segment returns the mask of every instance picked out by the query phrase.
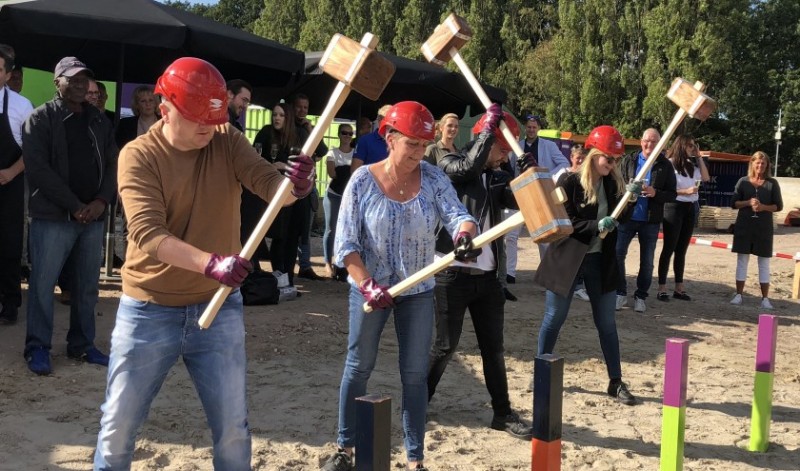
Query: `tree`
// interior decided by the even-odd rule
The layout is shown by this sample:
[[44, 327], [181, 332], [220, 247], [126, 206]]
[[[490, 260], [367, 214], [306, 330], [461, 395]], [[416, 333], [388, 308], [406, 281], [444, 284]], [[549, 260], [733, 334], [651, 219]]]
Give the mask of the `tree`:
[[438, 0], [409, 0], [404, 6], [402, 14], [397, 23], [397, 33], [393, 40], [393, 45], [398, 55], [414, 59], [425, 60], [420, 48], [439, 23], [442, 11], [442, 3]]
[[347, 10], [346, 8], [341, 8], [341, 2], [330, 0], [305, 0], [304, 4], [306, 21], [303, 23], [298, 44], [298, 48], [302, 50], [323, 50], [329, 43], [334, 34], [344, 32], [349, 21]]
[[305, 23], [304, 0], [264, 0], [264, 7], [259, 18], [255, 21], [253, 29], [254, 34], [270, 39], [291, 47], [297, 47], [300, 39], [301, 26]]

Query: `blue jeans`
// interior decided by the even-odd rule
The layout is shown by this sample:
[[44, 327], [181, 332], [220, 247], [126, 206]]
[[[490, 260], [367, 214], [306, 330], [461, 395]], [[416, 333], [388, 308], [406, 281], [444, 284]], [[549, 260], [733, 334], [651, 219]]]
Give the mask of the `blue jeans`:
[[177, 307], [170, 307], [137, 300], [125, 295], [121, 297], [113, 334], [105, 402], [101, 408], [103, 413], [94, 461], [94, 471], [130, 470], [136, 433], [146, 418], [151, 404], [173, 365], [181, 355], [202, 403], [213, 438], [213, 468], [217, 470], [243, 471], [251, 469], [251, 438], [248, 428], [246, 398], [246, 363], [242, 300], [240, 292], [236, 290], [229, 295], [209, 328], [202, 331], [197, 323], [208, 303]]
[[618, 235], [616, 247], [616, 254], [619, 267], [619, 279], [617, 290], [617, 295], [627, 295], [627, 286], [625, 268], [625, 261], [631, 241], [637, 234], [640, 247], [640, 263], [636, 282], [637, 288], [634, 294], [636, 298], [646, 299], [652, 282], [654, 263], [654, 257], [660, 224], [637, 221], [630, 221], [617, 226]]
[[356, 434], [356, 398], [366, 395], [368, 381], [375, 365], [381, 334], [389, 315], [393, 312], [399, 348], [399, 363], [402, 386], [402, 399], [401, 410], [404, 433], [404, 443], [409, 461], [422, 461], [424, 457], [424, 439], [428, 397], [427, 388], [428, 361], [433, 333], [434, 304], [433, 290], [409, 296], [401, 296], [395, 299], [396, 305], [394, 309], [377, 310], [366, 314], [361, 307], [366, 300], [356, 287], [351, 285], [349, 299], [349, 321], [348, 352], [340, 388], [338, 436], [339, 447], [354, 447]]
[[[586, 254], [579, 273], [583, 274], [585, 288], [590, 299], [593, 318], [598, 334], [608, 373], [609, 379], [621, 379], [622, 375], [618, 334], [615, 321], [615, 291], [602, 293], [603, 269], [602, 254], [597, 253]], [[576, 281], [566, 297], [562, 297], [549, 290], [546, 291], [545, 310], [544, 317], [538, 339], [538, 354], [549, 354], [553, 352], [560, 330], [566, 319], [573, 297]]]
[[312, 209], [311, 199], [319, 200], [319, 194], [315, 186], [305, 202], [304, 212], [301, 223], [302, 227], [297, 251], [299, 270], [312, 269], [311, 258], [311, 248], [310, 239], [311, 227], [313, 226], [315, 213]]
[[323, 200], [323, 206], [325, 213], [325, 229], [323, 237], [323, 255], [325, 263], [332, 264], [333, 251], [338, 215], [342, 197], [340, 194], [334, 192], [330, 189], [328, 189]]
[[[30, 246], [32, 267], [27, 306], [27, 331], [25, 343], [25, 357], [34, 347], [43, 347], [50, 350], [52, 345], [54, 302], [54, 290], [62, 268], [70, 274], [71, 305], [70, 310], [70, 326], [67, 336], [67, 352], [78, 357], [95, 344], [95, 308], [98, 300], [103, 232], [103, 221], [97, 221], [87, 224], [70, 221], [53, 221], [35, 218], [30, 225]], [[72, 266], [65, 267], [68, 258]]]

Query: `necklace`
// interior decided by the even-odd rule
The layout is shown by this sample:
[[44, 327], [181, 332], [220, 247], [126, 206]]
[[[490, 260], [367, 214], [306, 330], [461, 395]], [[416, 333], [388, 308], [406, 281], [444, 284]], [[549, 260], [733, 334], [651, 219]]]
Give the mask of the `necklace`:
[[385, 172], [390, 179], [393, 184], [398, 191], [401, 196], [404, 196], [404, 190], [407, 186], [408, 179], [407, 178], [404, 182], [403, 188], [400, 188], [400, 187], [397, 181], [392, 175], [389, 171], [390, 165], [387, 163], [384, 167]]

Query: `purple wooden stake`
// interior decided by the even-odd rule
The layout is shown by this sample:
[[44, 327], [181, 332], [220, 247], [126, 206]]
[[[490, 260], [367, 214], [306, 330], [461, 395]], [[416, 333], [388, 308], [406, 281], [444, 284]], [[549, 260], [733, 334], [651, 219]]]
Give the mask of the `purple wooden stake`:
[[774, 372], [776, 349], [776, 345], [778, 321], [776, 316], [765, 314], [759, 315], [756, 360], [756, 371], [761, 372], [770, 373]]
[[681, 407], [685, 406], [686, 400], [686, 393], [688, 378], [688, 355], [689, 341], [685, 339], [675, 338], [670, 338], [666, 340], [665, 353], [666, 351], [664, 383], [664, 395], [663, 402], [664, 406]]

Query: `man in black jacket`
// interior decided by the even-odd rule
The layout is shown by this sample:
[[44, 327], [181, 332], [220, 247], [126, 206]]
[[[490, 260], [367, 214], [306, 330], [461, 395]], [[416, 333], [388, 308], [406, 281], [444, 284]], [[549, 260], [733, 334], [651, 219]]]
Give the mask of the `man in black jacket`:
[[[640, 246], [640, 264], [636, 283], [637, 287], [634, 296], [634, 310], [643, 314], [646, 310], [645, 300], [652, 281], [653, 263], [659, 228], [662, 221], [664, 204], [675, 201], [677, 194], [674, 167], [662, 152], [658, 157], [648, 173], [643, 179], [644, 185], [630, 220], [619, 225], [616, 249], [619, 271], [616, 308], [618, 311], [627, 304], [627, 287], [625, 269], [625, 261], [630, 243], [637, 234]], [[641, 141], [642, 151], [626, 155], [623, 159], [620, 169], [625, 183], [634, 179], [660, 140], [660, 133], [651, 127], [644, 132]]]
[[[481, 353], [486, 384], [492, 400], [493, 416], [491, 428], [505, 431], [519, 438], [530, 439], [530, 429], [511, 408], [508, 391], [503, 342], [504, 312], [505, 297], [500, 279], [505, 277], [505, 255], [502, 237], [493, 241], [489, 250], [471, 249], [471, 238], [463, 239], [460, 233], [453, 238], [442, 228], [437, 237], [436, 247], [437, 255], [456, 251], [456, 261], [447, 269], [437, 274], [434, 291], [436, 308], [436, 339], [432, 348], [428, 378], [428, 394], [431, 399], [444, 372], [458, 345], [467, 308], [470, 312]], [[461, 152], [444, 156], [437, 164], [450, 178], [463, 204], [480, 223], [481, 230], [485, 231], [502, 221], [501, 213], [504, 208], [519, 209], [510, 187], [510, 174], [497, 169], [507, 158], [510, 148], [497, 127], [504, 114], [500, 106], [494, 103], [477, 125], [481, 127], [477, 139], [469, 143]], [[526, 168], [533, 163], [530, 158], [522, 165]], [[508, 115], [507, 124], [514, 120]]]
[[[104, 215], [108, 206], [116, 196], [117, 147], [114, 141], [112, 123], [96, 108], [86, 101], [89, 80], [94, 74], [76, 57], [66, 57], [57, 64], [55, 71], [56, 98], [35, 109], [26, 122], [23, 131], [23, 157], [30, 188], [29, 213], [32, 219], [29, 238], [32, 263], [27, 312], [27, 331], [24, 355], [32, 372], [43, 376], [51, 373], [50, 354], [53, 326], [53, 291], [62, 268], [70, 272], [72, 299], [70, 311], [70, 327], [67, 337], [67, 355], [72, 358], [106, 366], [109, 358], [94, 346], [95, 322], [94, 310], [97, 302]], [[64, 267], [68, 260], [72, 266]]]

